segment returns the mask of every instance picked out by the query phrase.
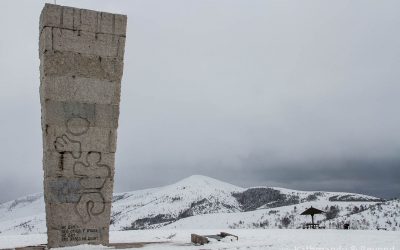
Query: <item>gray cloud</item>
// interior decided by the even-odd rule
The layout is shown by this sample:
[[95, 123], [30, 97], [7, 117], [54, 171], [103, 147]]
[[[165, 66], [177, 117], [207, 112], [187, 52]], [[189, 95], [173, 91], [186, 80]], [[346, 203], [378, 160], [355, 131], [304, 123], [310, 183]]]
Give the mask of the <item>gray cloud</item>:
[[[57, 0], [59, 4], [128, 14], [128, 31], [117, 156], [116, 191], [124, 191], [167, 184], [193, 174], [204, 174], [242, 185], [271, 185], [307, 189], [322, 189], [361, 192], [389, 197], [398, 195], [398, 153], [400, 149], [400, 118], [397, 111], [399, 106], [400, 48], [398, 1], [299, 1], [152, 1], [109, 1], [101, 0], [85, 1]], [[3, 11], [0, 21], [4, 24], [0, 41], [0, 68], [2, 75], [0, 82], [1, 146], [0, 202], [33, 192], [40, 192], [42, 183], [40, 109], [38, 93], [38, 18], [44, 1], [0, 1], [0, 7]]]
[[268, 173], [261, 162], [255, 169], [253, 178], [258, 180], [258, 182], [269, 182], [297, 189], [306, 190], [324, 190], [347, 191], [351, 190], [356, 192], [388, 198], [400, 196], [400, 185], [398, 181], [400, 177], [400, 158], [388, 159], [376, 159], [372, 160], [364, 159], [312, 160], [294, 165], [280, 164], [270, 167]]

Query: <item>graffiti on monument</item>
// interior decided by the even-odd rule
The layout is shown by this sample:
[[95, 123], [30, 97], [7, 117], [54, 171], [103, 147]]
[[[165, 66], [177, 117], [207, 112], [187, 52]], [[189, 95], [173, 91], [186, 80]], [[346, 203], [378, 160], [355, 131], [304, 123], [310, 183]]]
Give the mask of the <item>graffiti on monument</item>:
[[70, 153], [74, 159], [78, 159], [80, 158], [82, 153], [81, 148], [81, 143], [78, 141], [70, 139], [66, 134], [64, 134], [61, 136], [56, 138], [55, 145], [56, 150], [61, 154]]
[[[80, 217], [83, 223], [88, 223], [95, 216], [102, 214], [105, 210], [105, 200], [102, 191], [107, 180], [111, 175], [111, 170], [110, 166], [101, 163], [102, 159], [102, 153], [91, 151], [86, 153], [86, 157], [83, 157], [82, 146], [81, 141], [78, 140], [88, 132], [90, 123], [87, 119], [79, 117], [73, 117], [66, 121], [66, 132], [55, 139], [54, 144], [56, 150], [61, 156], [62, 159], [66, 153], [70, 154], [74, 160], [73, 169], [73, 174], [79, 179], [80, 187], [78, 193], [80, 197], [78, 202], [75, 205], [75, 211]], [[69, 138], [73, 136], [73, 139]]]
[[84, 188], [80, 199], [76, 206], [78, 213], [81, 217], [82, 221], [85, 223], [90, 221], [92, 215], [98, 215], [104, 212], [105, 207], [104, 202], [104, 198], [101, 192], [108, 177], [110, 177], [110, 167], [104, 164], [101, 164], [101, 153], [97, 152], [89, 152], [86, 157], [86, 163], [79, 161], [75, 162], [73, 169], [75, 175], [80, 177], [80, 184]]

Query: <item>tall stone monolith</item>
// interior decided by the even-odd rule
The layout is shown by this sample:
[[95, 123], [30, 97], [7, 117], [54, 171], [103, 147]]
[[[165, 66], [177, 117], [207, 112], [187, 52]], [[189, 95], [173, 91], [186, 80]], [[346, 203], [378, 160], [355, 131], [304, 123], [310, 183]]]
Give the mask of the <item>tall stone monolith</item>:
[[108, 244], [109, 237], [110, 214], [113, 188], [114, 170], [121, 85], [127, 16], [47, 4], [43, 9], [40, 18], [40, 40], [39, 45], [41, 85], [40, 92], [42, 115], [44, 186], [48, 243], [49, 247], [69, 246], [81, 244]]

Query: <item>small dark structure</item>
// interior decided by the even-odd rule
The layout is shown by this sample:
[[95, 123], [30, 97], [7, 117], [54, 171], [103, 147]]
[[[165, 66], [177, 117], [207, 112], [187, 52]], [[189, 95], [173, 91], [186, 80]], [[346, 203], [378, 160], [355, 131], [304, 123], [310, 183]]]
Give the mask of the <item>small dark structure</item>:
[[191, 234], [191, 242], [195, 244], [202, 245], [209, 243], [209, 239], [208, 241], [207, 237], [195, 234]]
[[191, 242], [197, 245], [202, 245], [206, 244], [210, 242], [209, 240], [210, 238], [219, 241], [224, 238], [228, 236], [230, 236], [236, 238], [236, 240], [238, 240], [238, 236], [224, 232], [219, 233], [221, 234], [213, 235], [203, 235], [191, 234]]
[[325, 213], [324, 211], [317, 209], [311, 206], [311, 207], [306, 210], [300, 214], [303, 215], [311, 215], [312, 221], [311, 223], [308, 223], [303, 226], [303, 228], [311, 228], [313, 229], [320, 228], [319, 225], [319, 224], [314, 223], [314, 215], [316, 214], [320, 214]]
[[348, 230], [350, 229], [350, 224], [349, 223], [345, 223], [343, 226], [343, 229]]

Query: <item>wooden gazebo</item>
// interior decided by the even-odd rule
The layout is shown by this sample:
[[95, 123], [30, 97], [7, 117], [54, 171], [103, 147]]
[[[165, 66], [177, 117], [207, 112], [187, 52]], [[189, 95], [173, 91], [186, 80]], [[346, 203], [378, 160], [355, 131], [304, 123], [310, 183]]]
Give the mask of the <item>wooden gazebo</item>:
[[306, 228], [311, 228], [316, 229], [314, 228], [319, 228], [319, 224], [314, 223], [314, 215], [316, 214], [320, 214], [325, 213], [324, 211], [317, 209], [311, 206], [311, 207], [306, 210], [300, 214], [303, 215], [311, 215], [312, 221], [313, 222], [305, 224]]

